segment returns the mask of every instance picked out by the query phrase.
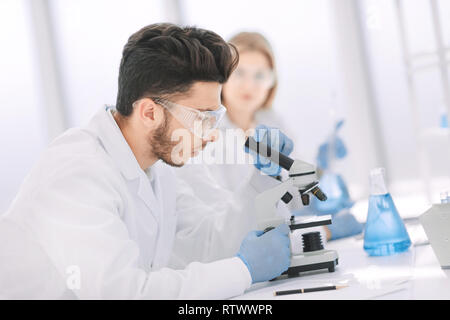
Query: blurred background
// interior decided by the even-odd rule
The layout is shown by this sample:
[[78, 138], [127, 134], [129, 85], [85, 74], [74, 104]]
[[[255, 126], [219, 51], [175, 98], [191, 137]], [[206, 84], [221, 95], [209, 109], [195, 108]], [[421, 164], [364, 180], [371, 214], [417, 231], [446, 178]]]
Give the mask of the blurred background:
[[386, 168], [389, 187], [393, 196], [404, 201], [399, 203], [400, 214], [407, 215], [439, 200], [439, 193], [450, 186], [450, 137], [446, 117], [450, 107], [449, 65], [450, 57], [450, 1], [446, 0], [230, 0], [224, 1], [192, 0], [0, 0], [0, 144], [1, 148], [0, 185], [0, 212], [4, 212], [12, 201], [22, 181], [47, 145], [58, 135], [70, 127], [83, 125], [103, 104], [115, 104], [119, 64], [122, 49], [130, 35], [145, 25], [158, 22], [169, 22], [211, 29], [226, 39], [241, 31], [259, 31], [272, 43], [279, 75], [279, 87], [273, 108], [292, 132], [296, 150], [308, 162], [315, 162], [318, 149], [333, 129], [336, 119], [346, 119], [340, 135], [348, 148], [348, 156], [338, 163], [338, 169], [347, 182], [352, 198], [356, 200], [368, 199], [368, 172], [379, 165]]

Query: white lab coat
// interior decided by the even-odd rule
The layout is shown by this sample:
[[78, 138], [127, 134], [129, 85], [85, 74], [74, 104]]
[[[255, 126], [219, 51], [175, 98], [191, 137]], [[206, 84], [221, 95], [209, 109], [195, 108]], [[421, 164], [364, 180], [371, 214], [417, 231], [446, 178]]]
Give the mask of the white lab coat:
[[[184, 195], [189, 194], [202, 199], [203, 205], [201, 211], [186, 206], [183, 215], [180, 216], [175, 243], [170, 265], [179, 268], [184, 266], [193, 261], [207, 262], [234, 256], [239, 249], [241, 242], [250, 231], [256, 230], [259, 217], [254, 204], [256, 196], [263, 191], [280, 183], [273, 178], [265, 175], [255, 168], [244, 149], [245, 136], [238, 138], [236, 145], [225, 145], [223, 140], [226, 129], [236, 129], [235, 125], [226, 116], [221, 123], [221, 141], [208, 145], [203, 153], [213, 154], [213, 149], [223, 148], [223, 157], [216, 158], [226, 160], [226, 155], [234, 146], [235, 157], [230, 158], [246, 158], [245, 163], [230, 164], [213, 161], [213, 157], [206, 157], [202, 154], [191, 160], [189, 164], [175, 170], [177, 177], [193, 190], [189, 192], [183, 191]], [[256, 122], [280, 129], [288, 135], [281, 122], [272, 110], [257, 112]], [[297, 230], [290, 236], [295, 240], [291, 241], [293, 253], [303, 252], [301, 235], [306, 232], [317, 231], [321, 232], [322, 240], [326, 242], [326, 233], [323, 227]], [[301, 204], [298, 199], [293, 201], [287, 206], [280, 201], [277, 205], [276, 216], [287, 219], [291, 216], [291, 210], [300, 208]], [[217, 224], [208, 223], [211, 219], [215, 220]], [[299, 191], [291, 189], [291, 193]]]
[[[53, 275], [61, 280], [45, 290], [44, 298], [76, 297], [83, 299], [179, 299], [222, 299], [242, 294], [251, 284], [251, 277], [244, 263], [238, 258], [231, 258], [209, 263], [190, 263], [183, 271], [167, 268], [173, 245], [178, 218], [184, 207], [182, 202], [185, 198], [188, 206], [201, 207], [201, 202], [188, 195], [184, 197], [171, 168], [159, 161], [146, 171], [142, 170], [109, 110], [102, 108], [86, 127], [70, 129], [52, 142], [25, 180], [16, 198], [0, 222], [0, 228], [6, 228], [7, 224], [18, 226], [34, 239], [21, 247], [29, 247], [30, 242], [42, 251], [41, 257], [30, 257], [31, 265], [10, 274], [0, 274], [0, 287], [2, 277], [15, 280], [7, 282], [11, 288], [0, 288], [0, 297], [8, 297], [9, 292], [15, 297], [36, 297], [35, 292], [17, 290], [23, 275], [40, 269], [53, 270]], [[0, 261], [9, 265], [1, 270], [15, 270], [14, 263], [22, 263], [27, 258], [15, 259], [5, 243], [21, 241], [20, 233], [9, 232], [18, 236], [12, 239], [0, 239]], [[43, 262], [52, 266], [43, 267]], [[80, 277], [74, 280], [74, 275]]]

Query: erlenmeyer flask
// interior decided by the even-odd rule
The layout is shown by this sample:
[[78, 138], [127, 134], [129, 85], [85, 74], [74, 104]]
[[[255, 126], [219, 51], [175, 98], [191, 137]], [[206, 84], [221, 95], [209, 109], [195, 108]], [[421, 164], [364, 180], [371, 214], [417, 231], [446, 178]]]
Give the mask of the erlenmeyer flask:
[[385, 182], [385, 168], [377, 168], [370, 171], [370, 190], [371, 194], [369, 200], [368, 216], [365, 227], [364, 240], [364, 249], [370, 256], [384, 256], [406, 251], [411, 244], [409, 236], [403, 222], [398, 213], [391, 196], [386, 187]]

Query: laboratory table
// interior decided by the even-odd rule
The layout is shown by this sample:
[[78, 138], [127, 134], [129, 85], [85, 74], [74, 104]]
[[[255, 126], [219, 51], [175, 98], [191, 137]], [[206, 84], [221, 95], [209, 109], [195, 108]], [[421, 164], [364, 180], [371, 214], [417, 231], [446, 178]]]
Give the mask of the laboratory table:
[[[363, 249], [363, 235], [327, 242], [326, 249], [337, 250], [339, 257], [339, 263], [334, 272], [322, 271], [313, 271], [304, 273], [297, 277], [291, 277], [283, 276], [273, 281], [255, 284], [242, 295], [233, 299], [259, 300], [280, 299], [330, 299], [334, 300], [353, 299], [450, 299], [450, 271], [441, 268], [421, 226], [416, 218], [405, 222], [412, 244], [408, 251], [396, 255], [380, 257], [369, 257]], [[348, 285], [345, 289], [281, 296], [274, 296], [275, 291], [316, 287], [331, 285]]]

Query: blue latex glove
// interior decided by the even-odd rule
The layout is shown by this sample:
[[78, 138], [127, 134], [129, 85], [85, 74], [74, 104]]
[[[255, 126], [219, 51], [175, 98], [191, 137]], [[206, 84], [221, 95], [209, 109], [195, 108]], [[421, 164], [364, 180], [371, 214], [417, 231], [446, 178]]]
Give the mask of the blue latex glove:
[[[329, 154], [330, 150], [329, 142], [322, 144], [319, 148], [319, 152], [317, 157], [317, 161], [318, 167], [325, 170], [328, 169], [330, 156]], [[342, 140], [338, 137], [336, 137], [334, 145], [334, 149], [333, 151], [335, 155], [335, 157], [339, 159], [344, 158], [347, 154], [347, 150]]]
[[[317, 163], [318, 167], [324, 170], [328, 169], [330, 159], [333, 157], [340, 159], [344, 158], [347, 154], [347, 149], [343, 141], [337, 135], [337, 133], [344, 123], [344, 120], [340, 120], [336, 125], [333, 133], [334, 147], [330, 152], [330, 140], [320, 145], [317, 157]], [[334, 154], [330, 154], [331, 151]]]
[[241, 259], [247, 267], [251, 275], [253, 283], [271, 280], [281, 275], [290, 265], [290, 259], [291, 253], [290, 249], [289, 228], [285, 223], [265, 233], [262, 231], [253, 231], [248, 234], [241, 244], [237, 257]]
[[341, 212], [333, 216], [332, 220], [332, 224], [327, 225], [331, 233], [331, 240], [335, 240], [340, 238], [349, 237], [361, 233], [363, 229], [363, 224], [359, 223], [353, 215], [348, 211], [341, 211]]
[[354, 203], [351, 199], [346, 185], [342, 177], [338, 174], [330, 172], [325, 172], [320, 179], [321, 190], [327, 195], [328, 199], [323, 202], [314, 197], [312, 198], [311, 206], [317, 210], [318, 215], [329, 214], [335, 215], [339, 212], [344, 209], [348, 209], [352, 207]]
[[[253, 137], [257, 142], [261, 142], [287, 156], [292, 152], [294, 145], [292, 140], [290, 139], [278, 129], [265, 126], [266, 125], [260, 125], [256, 127], [254, 136]], [[245, 147], [245, 152], [252, 154], [255, 161], [254, 166], [259, 170], [268, 175], [272, 176], [276, 176], [280, 175], [281, 171], [281, 167], [277, 164], [262, 156], [258, 155], [254, 152]]]

